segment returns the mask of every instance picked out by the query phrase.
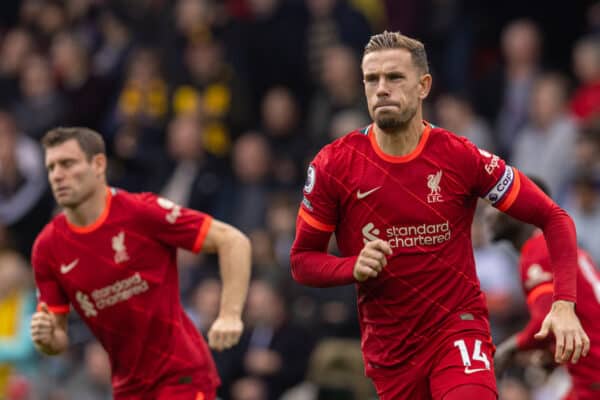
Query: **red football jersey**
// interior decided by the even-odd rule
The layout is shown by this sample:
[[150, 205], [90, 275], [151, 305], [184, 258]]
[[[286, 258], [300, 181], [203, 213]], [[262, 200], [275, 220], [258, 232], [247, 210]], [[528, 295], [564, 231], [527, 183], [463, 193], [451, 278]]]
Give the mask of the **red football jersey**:
[[[531, 320], [527, 327], [517, 335], [517, 342], [520, 349], [525, 349], [545, 346], [547, 343], [536, 340], [533, 336], [539, 329], [544, 317], [550, 309], [551, 299], [553, 288], [553, 276], [549, 254], [544, 236], [538, 232], [523, 245], [520, 263], [520, 273], [523, 289], [526, 294], [531, 316]], [[578, 253], [577, 296], [576, 311], [581, 323], [591, 342], [590, 352], [587, 357], [582, 357], [577, 364], [568, 363], [567, 366], [576, 384], [579, 379], [589, 382], [596, 382], [596, 390], [600, 390], [600, 373], [598, 368], [600, 361], [600, 275], [590, 256], [580, 249]], [[547, 295], [544, 302], [538, 301], [542, 295]]]
[[478, 149], [468, 141], [443, 129], [424, 123], [424, 130], [418, 146], [412, 153], [401, 157], [386, 155], [378, 146], [372, 126], [351, 133], [323, 148], [310, 165], [299, 217], [314, 228], [335, 233], [338, 246], [343, 256], [358, 255], [366, 242], [378, 238], [386, 240], [394, 252], [380, 276], [357, 285], [359, 314], [362, 333], [362, 347], [368, 367], [393, 366], [406, 362], [410, 357], [426, 348], [431, 338], [469, 328], [489, 332], [485, 303], [476, 274], [471, 241], [471, 225], [478, 197], [482, 197], [504, 211], [510, 206], [519, 192], [519, 177], [516, 171], [497, 156]]
[[213, 218], [205, 214], [180, 207], [170, 201], [148, 193], [134, 194], [119, 190], [109, 189], [104, 211], [95, 223], [86, 227], [78, 227], [70, 224], [64, 214], [59, 214], [45, 227], [36, 240], [32, 254], [32, 261], [40, 303], [45, 301], [53, 312], [68, 312], [70, 303], [105, 348], [111, 359], [113, 391], [120, 394], [144, 393], [166, 383], [188, 383], [201, 381], [205, 387], [218, 386], [219, 380], [215, 366], [205, 342], [185, 313], [180, 302], [176, 254], [177, 247], [199, 252]]

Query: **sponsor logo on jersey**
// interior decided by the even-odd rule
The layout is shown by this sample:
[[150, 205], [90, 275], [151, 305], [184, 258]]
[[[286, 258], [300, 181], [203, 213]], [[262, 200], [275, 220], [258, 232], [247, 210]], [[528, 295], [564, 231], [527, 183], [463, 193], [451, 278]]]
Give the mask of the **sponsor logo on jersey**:
[[366, 198], [368, 196], [381, 188], [381, 186], [379, 186], [365, 192], [361, 192], [360, 190], [357, 190], [356, 194], [356, 198], [359, 200]]
[[443, 172], [440, 169], [437, 173], [428, 175], [427, 178], [427, 185], [430, 190], [430, 192], [427, 197], [428, 203], [432, 203], [443, 202], [442, 196], [440, 193], [441, 189], [440, 185]]
[[305, 194], [309, 194], [313, 191], [316, 179], [316, 171], [313, 165], [308, 166], [306, 182], [303, 189]]
[[60, 271], [62, 274], [66, 274], [72, 270], [78, 263], [79, 259], [76, 259], [70, 263], [66, 264], [62, 264], [60, 267]]
[[86, 317], [93, 317], [97, 316], [99, 310], [106, 308], [127, 300], [136, 295], [146, 292], [149, 288], [147, 281], [143, 280], [139, 272], [128, 278], [117, 281], [112, 284], [93, 291], [90, 296], [78, 290], [75, 297]]
[[363, 240], [365, 244], [373, 240], [378, 239], [386, 240], [390, 245], [392, 249], [397, 248], [408, 248], [424, 246], [435, 246], [447, 242], [451, 237], [451, 229], [448, 221], [437, 224], [403, 225], [396, 225], [383, 229], [383, 235], [381, 237], [382, 230], [378, 229], [372, 222], [367, 223], [362, 229]]
[[367, 223], [362, 229], [363, 238], [363, 242], [366, 244], [371, 241], [375, 240], [379, 238], [378, 236], [380, 233], [379, 229], [375, 228], [374, 224], [372, 223]]
[[181, 207], [170, 200], [160, 197], [156, 200], [160, 207], [170, 212], [165, 216], [166, 221], [170, 223], [170, 224], [174, 224], [177, 220], [181, 214]]
[[78, 302], [81, 308], [84, 313], [85, 317], [93, 317], [97, 316], [97, 311], [92, 303], [89, 298], [89, 296], [84, 293], [80, 291], [76, 291], [76, 299]]
[[471, 374], [479, 372], [488, 371], [490, 370], [486, 368], [481, 368], [469, 369], [471, 368], [467, 366], [464, 370], [464, 373], [468, 375]]
[[112, 247], [115, 253], [114, 258], [115, 263], [121, 263], [129, 260], [125, 243], [125, 235], [124, 231], [122, 231], [112, 238]]
[[494, 205], [498, 203], [510, 189], [514, 181], [514, 172], [511, 166], [506, 166], [504, 173], [502, 176], [492, 188], [484, 197], [484, 200], [486, 200]]
[[496, 155], [494, 155], [484, 150], [480, 149], [478, 149], [480, 154], [485, 157], [491, 159], [484, 167], [485, 171], [490, 175], [492, 175], [493, 171], [497, 168], [499, 167], [499, 162], [500, 158]]
[[527, 279], [525, 283], [525, 288], [530, 289], [538, 285], [543, 282], [552, 281], [553, 277], [551, 273], [543, 269], [541, 265], [537, 264], [533, 264], [528, 267], [527, 272]]

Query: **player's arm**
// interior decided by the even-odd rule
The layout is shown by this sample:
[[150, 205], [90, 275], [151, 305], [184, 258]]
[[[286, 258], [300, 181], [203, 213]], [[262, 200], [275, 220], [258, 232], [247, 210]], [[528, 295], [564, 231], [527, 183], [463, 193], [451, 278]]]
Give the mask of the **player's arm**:
[[494, 358], [494, 366], [497, 374], [501, 375], [511, 362], [515, 354], [522, 351], [547, 348], [550, 343], [549, 338], [542, 340], [536, 340], [535, 335], [540, 329], [544, 319], [552, 307], [553, 299], [553, 294], [552, 283], [545, 283], [540, 285], [530, 292], [527, 300], [530, 315], [530, 319], [524, 329], [510, 337], [498, 345]]
[[67, 349], [69, 345], [67, 317], [66, 313], [56, 313], [51, 312], [46, 304], [41, 302], [37, 312], [33, 314], [30, 329], [32, 340], [36, 349], [40, 352], [47, 355], [56, 355], [62, 353]]
[[207, 233], [202, 246], [202, 252], [218, 253], [219, 264], [222, 282], [222, 290], [220, 310], [217, 320], [213, 324], [208, 334], [209, 345], [218, 350], [226, 349], [238, 343], [243, 329], [241, 316], [248, 290], [251, 267], [251, 248], [249, 239], [241, 232], [232, 226], [217, 220], [213, 219]]
[[343, 285], [365, 281], [371, 278], [376, 278], [387, 264], [386, 255], [391, 255], [391, 249], [388, 243], [381, 240], [371, 241], [365, 245], [358, 256], [344, 257], [338, 257], [327, 253], [327, 248], [331, 235], [331, 231], [320, 229], [307, 222], [301, 211], [297, 219], [296, 232], [296, 237], [292, 247], [290, 256], [292, 277], [298, 282], [307, 286], [320, 287], [327, 287]]
[[31, 258], [36, 286], [38, 291], [38, 310], [33, 314], [30, 326], [30, 332], [34, 345], [38, 351], [48, 355], [55, 355], [63, 352], [69, 347], [69, 341], [67, 329], [67, 317], [70, 309], [68, 297], [64, 292], [58, 280], [55, 279], [51, 266], [53, 258], [51, 252], [52, 244], [48, 235], [43, 231], [36, 240], [33, 247]]
[[511, 192], [507, 194], [507, 199], [499, 204], [499, 209], [520, 220], [537, 226], [543, 230], [552, 263], [554, 279], [554, 290], [553, 301], [550, 311], [546, 317], [536, 338], [541, 339], [546, 338], [549, 332], [553, 332], [556, 339], [556, 351], [555, 356], [556, 362], [563, 362], [569, 360], [576, 363], [581, 355], [588, 355], [590, 342], [575, 312], [577, 265], [577, 250], [575, 228], [573, 222], [566, 212], [557, 205], [536, 186], [527, 176], [515, 170], [515, 178]]
[[320, 287], [326, 287], [344, 285], [364, 281], [371, 278], [376, 278], [387, 263], [386, 255], [391, 255], [391, 249], [388, 243], [381, 240], [377, 240], [367, 243], [357, 256], [339, 257], [327, 253], [328, 244], [332, 234], [336, 229], [336, 224], [340, 217], [338, 213], [339, 207], [339, 200], [342, 196], [343, 185], [339, 177], [341, 169], [345, 168], [336, 156], [339, 152], [327, 146], [316, 157], [308, 168], [307, 179], [303, 192], [304, 196], [298, 215], [296, 226], [296, 236], [291, 250], [290, 259], [292, 277], [298, 282], [307, 286]]

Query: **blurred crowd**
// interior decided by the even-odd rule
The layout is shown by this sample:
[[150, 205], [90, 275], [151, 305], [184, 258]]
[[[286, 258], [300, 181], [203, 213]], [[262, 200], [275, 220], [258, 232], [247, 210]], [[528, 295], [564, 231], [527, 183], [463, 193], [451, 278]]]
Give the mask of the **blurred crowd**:
[[[0, 399], [110, 400], [110, 367], [105, 353], [73, 312], [70, 317], [71, 349], [66, 355], [52, 358], [37, 356], [29, 338], [29, 320], [36, 303], [29, 257], [33, 239], [56, 211], [47, 182], [39, 137], [56, 125], [83, 125], [99, 131], [108, 144], [109, 184], [131, 191], [153, 191], [185, 206], [207, 212], [244, 230], [253, 243], [253, 276], [245, 316], [246, 332], [237, 348], [214, 354], [223, 383], [218, 395], [225, 400], [375, 399], [370, 382], [363, 376], [354, 288], [310, 289], [294, 284], [289, 274], [289, 256], [306, 165], [323, 144], [369, 123], [361, 81], [360, 54], [370, 35], [387, 28], [415, 36], [425, 42], [434, 76], [434, 90], [425, 107], [427, 120], [467, 137], [483, 149], [497, 153], [524, 172], [546, 180], [557, 202], [575, 219], [580, 245], [600, 261], [600, 1], [580, 1], [568, 6], [537, 1], [484, 2], [452, 0], [6, 0], [0, 7]], [[495, 343], [521, 328], [527, 316], [518, 276], [517, 253], [504, 243], [492, 243], [482, 211], [477, 213], [473, 228], [474, 253], [482, 287], [486, 291]], [[206, 334], [219, 309], [220, 286], [216, 258], [180, 253], [181, 299], [199, 330]], [[562, 371], [537, 365], [516, 367], [498, 382], [502, 400], [555, 399], [569, 382]]]

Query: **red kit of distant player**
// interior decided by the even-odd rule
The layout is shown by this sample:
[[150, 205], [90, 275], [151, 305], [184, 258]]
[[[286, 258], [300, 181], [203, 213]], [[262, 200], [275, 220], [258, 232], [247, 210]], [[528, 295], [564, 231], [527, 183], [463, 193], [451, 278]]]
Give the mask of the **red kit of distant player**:
[[[589, 255], [580, 249], [578, 256], [577, 295], [577, 313], [583, 327], [589, 336], [591, 343], [590, 351], [587, 357], [583, 357], [577, 364], [568, 363], [567, 367], [572, 378], [574, 391], [578, 400], [600, 399], [600, 274]], [[527, 297], [527, 302], [531, 318], [527, 326], [517, 334], [517, 343], [519, 350], [526, 350], [536, 348], [543, 348], [550, 345], [547, 341], [541, 342], [535, 339], [534, 335], [538, 330], [552, 303], [553, 277], [550, 259], [546, 243], [542, 234], [537, 233], [523, 245], [520, 263], [520, 272], [522, 284]]]
[[152, 392], [156, 386], [168, 384], [170, 392], [179, 386], [183, 391], [188, 384], [207, 389], [196, 398], [211, 398], [220, 381], [206, 344], [181, 308], [176, 263], [176, 247], [197, 251], [200, 249], [210, 226], [211, 216], [182, 208], [165, 199], [149, 194], [132, 194], [111, 188], [103, 214], [93, 225], [82, 228], [71, 225], [63, 214], [59, 214], [45, 228], [36, 241], [32, 257], [35, 276], [39, 292], [39, 301], [47, 303], [51, 311], [58, 313], [68, 313], [70, 302], [111, 356], [114, 398], [125, 398], [150, 391], [155, 398], [170, 398], [178, 393]]

